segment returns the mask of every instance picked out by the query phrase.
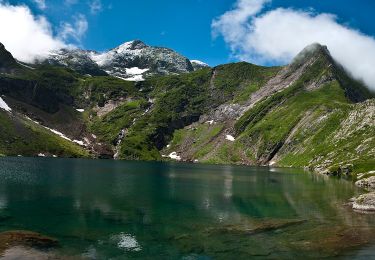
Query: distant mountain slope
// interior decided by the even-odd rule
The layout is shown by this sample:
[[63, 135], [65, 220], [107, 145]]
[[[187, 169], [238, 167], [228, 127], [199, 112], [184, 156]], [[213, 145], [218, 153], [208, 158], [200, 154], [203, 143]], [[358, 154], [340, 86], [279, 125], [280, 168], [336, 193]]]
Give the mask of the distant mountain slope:
[[[50, 61], [31, 68], [20, 64], [3, 48], [0, 57], [0, 95], [10, 110], [4, 105], [0, 108], [3, 119], [0, 153], [12, 155], [16, 153], [27, 155], [44, 154], [66, 156], [85, 156], [82, 149], [93, 157], [141, 160], [176, 160], [196, 162], [305, 167], [331, 174], [365, 173], [375, 169], [375, 108], [374, 95], [362, 83], [351, 78], [340, 65], [333, 60], [326, 47], [316, 44], [306, 47], [289, 65], [281, 67], [264, 67], [242, 62], [211, 67], [192, 67], [200, 62], [192, 62], [168, 49], [149, 47], [136, 40], [103, 54], [78, 50], [59, 56], [57, 64]], [[22, 136], [26, 133], [37, 141], [37, 145]], [[55, 141], [60, 151], [50, 150]], [[48, 136], [40, 138], [40, 131], [47, 131]], [[79, 64], [93, 64], [89, 66], [73, 66], [77, 60]], [[17, 128], [5, 128], [11, 124], [22, 125]], [[48, 146], [43, 147], [43, 138], [49, 141]], [[85, 68], [91, 68], [92, 75], [87, 75]], [[105, 70], [116, 77], [101, 73]], [[125, 77], [134, 81], [126, 81], [118, 78]], [[148, 64], [156, 64], [154, 68]], [[49, 134], [54, 134], [52, 140]]]
[[210, 67], [209, 65], [201, 61], [197, 60], [190, 60], [191, 63], [195, 71], [196, 70], [204, 68]]
[[145, 77], [153, 75], [162, 75], [186, 73], [190, 72], [194, 70], [192, 63], [185, 57], [170, 49], [161, 47], [155, 47], [149, 46], [139, 40], [135, 40], [123, 44], [106, 52], [99, 53], [94, 51], [90, 51], [75, 49], [64, 49], [56, 51], [50, 55], [47, 59], [37, 62], [42, 64], [57, 65], [68, 67], [80, 73], [98, 76], [107, 74], [132, 81], [142, 81]]

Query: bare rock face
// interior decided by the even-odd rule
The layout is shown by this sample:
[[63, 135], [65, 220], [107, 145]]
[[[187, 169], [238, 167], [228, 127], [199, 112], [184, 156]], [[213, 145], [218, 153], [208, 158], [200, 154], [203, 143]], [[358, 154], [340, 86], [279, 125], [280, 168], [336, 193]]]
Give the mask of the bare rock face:
[[[235, 120], [242, 116], [247, 111], [259, 102], [269, 97], [290, 87], [294, 84], [322, 57], [326, 60], [326, 66], [329, 68], [333, 67], [333, 61], [326, 47], [318, 44], [313, 44], [303, 49], [290, 65], [286, 66], [278, 72], [276, 76], [272, 78], [263, 86], [252, 94], [248, 100], [243, 104], [223, 104], [207, 115], [203, 116], [202, 121], [210, 118], [216, 121], [221, 122], [228, 120]], [[305, 85], [306, 90], [311, 91], [318, 88], [328, 82], [334, 80], [334, 77], [331, 72], [329, 75], [322, 78], [314, 78]]]
[[375, 192], [369, 192], [371, 193], [363, 194], [355, 198], [352, 198], [352, 207], [354, 210], [370, 212], [375, 212]]
[[375, 99], [371, 99], [364, 102], [355, 105], [355, 109], [352, 110], [347, 118], [343, 121], [341, 125], [340, 130], [335, 137], [335, 138], [340, 140], [357, 132], [365, 130], [369, 128], [375, 127]]

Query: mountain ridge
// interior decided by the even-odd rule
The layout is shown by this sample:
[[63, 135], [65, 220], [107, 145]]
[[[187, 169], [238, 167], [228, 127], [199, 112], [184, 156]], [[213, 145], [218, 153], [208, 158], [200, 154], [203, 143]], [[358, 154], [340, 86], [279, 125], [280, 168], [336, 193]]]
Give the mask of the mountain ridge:
[[[125, 80], [134, 81], [142, 81], [146, 77], [157, 75], [165, 75], [173, 73], [187, 73], [195, 70], [190, 60], [180, 54], [169, 48], [163, 47], [156, 47], [150, 46], [139, 40], [133, 40], [122, 44], [107, 51], [101, 52], [77, 49], [62, 49], [54, 51], [46, 58], [42, 60], [37, 60], [35, 64], [44, 64], [64, 66], [81, 73], [97, 76], [111, 75]], [[206, 66], [196, 64], [196, 70]], [[135, 71], [139, 73], [131, 73]]]
[[[41, 149], [42, 145], [37, 145], [35, 151], [19, 149], [10, 140], [23, 140], [28, 143], [21, 134], [7, 138], [5, 133], [3, 142], [0, 146], [0, 154], [17, 155], [35, 155], [39, 154], [65, 156], [89, 153], [91, 157], [144, 160], [178, 160], [192, 162], [307, 167], [332, 174], [343, 173], [349, 166], [351, 175], [374, 169], [375, 139], [372, 134], [375, 127], [373, 94], [361, 83], [351, 78], [340, 65], [334, 61], [325, 46], [314, 44], [305, 48], [289, 65], [281, 67], [264, 67], [243, 62], [221, 65], [213, 68], [205, 67], [193, 71], [176, 74], [147, 76], [144, 81], [125, 81], [109, 75], [94, 76], [65, 67], [45, 64], [31, 68], [21, 67], [25, 71], [16, 77], [4, 73], [0, 73], [0, 94], [13, 111], [1, 111], [4, 125], [16, 125], [18, 129], [27, 129], [33, 123], [35, 131], [52, 129], [51, 136], [60, 131], [69, 140], [76, 140], [68, 150]], [[142, 42], [124, 44], [123, 48], [126, 53], [131, 49], [139, 50], [144, 48]], [[127, 68], [136, 76], [146, 72], [140, 67]], [[364, 118], [366, 124], [361, 124], [358, 118]], [[357, 150], [361, 151], [360, 156], [356, 156]], [[343, 132], [339, 129], [350, 129]]]

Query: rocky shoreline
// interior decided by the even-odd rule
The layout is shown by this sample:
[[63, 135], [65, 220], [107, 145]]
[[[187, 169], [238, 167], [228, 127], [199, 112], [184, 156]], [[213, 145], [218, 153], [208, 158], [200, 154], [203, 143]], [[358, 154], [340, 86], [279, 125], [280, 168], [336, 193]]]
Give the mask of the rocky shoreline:
[[330, 166], [325, 165], [312, 168], [308, 167], [307, 170], [310, 170], [316, 173], [321, 174], [328, 176], [342, 177], [350, 179], [354, 178], [358, 181], [354, 182], [356, 186], [363, 189], [368, 192], [352, 198], [350, 199], [349, 204], [353, 210], [366, 213], [373, 212], [375, 213], [375, 171], [371, 171], [357, 174], [353, 174], [353, 164], [344, 164], [346, 165]]
[[[355, 185], [364, 189], [369, 192], [364, 194], [358, 196], [351, 199], [351, 205], [354, 210], [362, 212], [374, 212], [375, 214], [375, 176], [370, 176], [370, 177], [359, 179], [359, 180], [355, 182]], [[374, 172], [373, 171], [366, 174], [358, 175], [358, 177], [368, 176], [369, 174], [373, 174]]]

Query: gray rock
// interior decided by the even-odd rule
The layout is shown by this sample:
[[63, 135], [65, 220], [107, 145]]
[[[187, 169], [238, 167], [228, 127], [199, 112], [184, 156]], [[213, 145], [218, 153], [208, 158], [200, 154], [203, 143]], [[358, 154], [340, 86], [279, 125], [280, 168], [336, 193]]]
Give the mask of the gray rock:
[[357, 181], [355, 184], [356, 184], [356, 186], [368, 189], [375, 190], [375, 176], [370, 176], [372, 177], [362, 179]]
[[354, 210], [365, 211], [375, 211], [375, 192], [369, 192], [371, 193], [364, 194], [352, 199], [352, 207]]
[[143, 76], [177, 74], [192, 72], [194, 68], [190, 60], [173, 50], [166, 48], [149, 46], [138, 40], [134, 40], [123, 44], [106, 52], [99, 53], [94, 51], [75, 49], [63, 49], [52, 52], [47, 59], [34, 61], [38, 64], [48, 64], [64, 66], [85, 74], [96, 75], [110, 75], [129, 80], [136, 81], [143, 80]]

